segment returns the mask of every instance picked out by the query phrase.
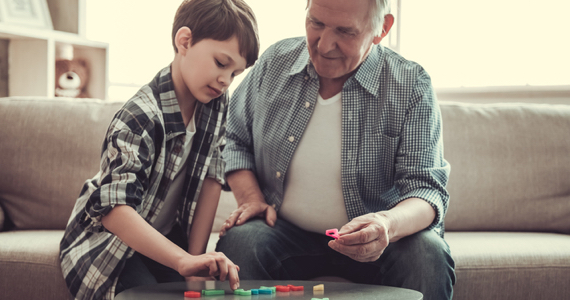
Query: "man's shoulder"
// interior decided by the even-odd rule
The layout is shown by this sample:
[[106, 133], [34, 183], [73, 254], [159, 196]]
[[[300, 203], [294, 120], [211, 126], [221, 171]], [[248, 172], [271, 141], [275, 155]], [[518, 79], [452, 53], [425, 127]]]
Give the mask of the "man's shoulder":
[[377, 51], [379, 51], [385, 66], [387, 67], [385, 71], [396, 73], [403, 73], [407, 75], [417, 76], [421, 73], [426, 73], [426, 72], [422, 65], [421, 65], [415, 61], [407, 59], [400, 54], [391, 49], [387, 47], [381, 46], [383, 47], [378, 47]]
[[301, 53], [306, 50], [306, 41], [305, 37], [295, 37], [291, 38], [287, 38], [279, 41], [270, 46], [264, 53], [267, 59], [274, 60], [281, 62], [283, 59], [294, 62]]

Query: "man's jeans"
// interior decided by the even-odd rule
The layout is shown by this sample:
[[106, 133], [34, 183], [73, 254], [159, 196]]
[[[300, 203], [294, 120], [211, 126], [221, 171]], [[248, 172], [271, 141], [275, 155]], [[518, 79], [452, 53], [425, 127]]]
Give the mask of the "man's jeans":
[[231, 228], [218, 242], [216, 250], [222, 252], [240, 267], [240, 279], [306, 280], [321, 276], [338, 276], [357, 283], [375, 284], [413, 289], [422, 292], [425, 300], [436, 300], [451, 299], [455, 282], [454, 263], [447, 244], [436, 232], [425, 230], [390, 244], [377, 261], [369, 263], [360, 263], [327, 247], [331, 238], [325, 235], [305, 231], [279, 218], [273, 228], [267, 226], [264, 220], [254, 219], [242, 225]]

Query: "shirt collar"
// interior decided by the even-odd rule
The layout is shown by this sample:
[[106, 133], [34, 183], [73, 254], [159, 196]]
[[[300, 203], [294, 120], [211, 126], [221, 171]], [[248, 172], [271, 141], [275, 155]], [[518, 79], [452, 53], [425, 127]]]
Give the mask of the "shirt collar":
[[182, 133], [186, 133], [186, 128], [184, 124], [182, 116], [174, 88], [170, 65], [161, 70], [156, 79], [157, 83], [155, 92], [155, 96], [158, 95], [157, 99], [162, 110], [165, 124], [165, 131], [167, 134], [167, 140]]
[[[378, 94], [380, 87], [380, 80], [379, 80], [382, 69], [382, 61], [385, 54], [385, 50], [381, 44], [373, 46], [364, 62], [362, 63], [353, 77], [360, 85], [370, 93], [374, 95]], [[305, 70], [310, 77], [314, 78], [318, 78], [318, 75], [315, 70], [314, 67], [310, 61], [310, 56], [306, 46], [305, 46], [291, 67], [289, 74], [290, 76], [301, 73]], [[351, 80], [352, 77], [348, 79]]]

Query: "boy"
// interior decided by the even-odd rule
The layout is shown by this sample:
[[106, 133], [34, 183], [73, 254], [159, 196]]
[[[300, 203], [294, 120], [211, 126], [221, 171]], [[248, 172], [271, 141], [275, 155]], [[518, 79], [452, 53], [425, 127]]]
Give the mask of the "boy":
[[218, 276], [223, 282], [227, 277], [233, 290], [239, 286], [238, 267], [221, 253], [204, 253], [224, 178], [224, 166], [221, 156], [222, 141], [225, 133], [226, 110], [228, 98], [225, 92], [235, 76], [254, 63], [257, 58], [259, 49], [256, 20], [253, 13], [243, 0], [186, 0], [177, 9], [172, 32], [175, 57], [171, 65], [162, 70], [117, 112], [109, 127], [103, 146], [100, 172], [96, 176], [86, 182], [76, 203], [60, 246], [60, 256], [63, 273], [70, 292], [77, 299], [113, 299], [116, 294], [125, 289], [159, 282], [182, 281], [191, 276]]

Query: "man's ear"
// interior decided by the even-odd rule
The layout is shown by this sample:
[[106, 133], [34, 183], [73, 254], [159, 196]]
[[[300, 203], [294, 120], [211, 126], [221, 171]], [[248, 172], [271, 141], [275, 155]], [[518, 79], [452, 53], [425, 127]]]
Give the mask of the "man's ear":
[[381, 41], [389, 32], [394, 23], [394, 16], [391, 14], [387, 14], [384, 18], [384, 24], [383, 22], [382, 32], [380, 36], [375, 36], [373, 40], [374, 45], [375, 44], [379, 44]]
[[175, 44], [179, 54], [185, 55], [187, 50], [190, 46], [192, 37], [192, 33], [190, 29], [188, 27], [184, 26], [183, 25], [177, 32], [175, 36]]

